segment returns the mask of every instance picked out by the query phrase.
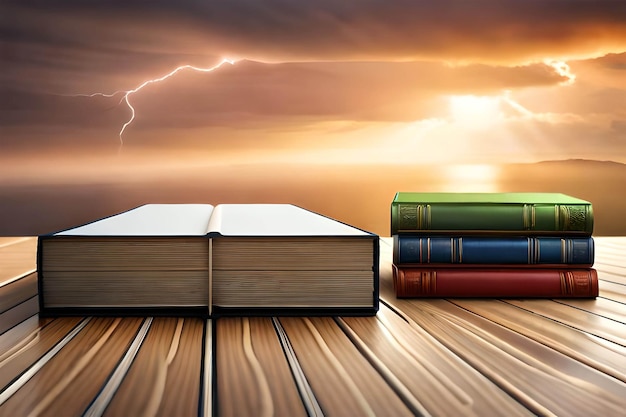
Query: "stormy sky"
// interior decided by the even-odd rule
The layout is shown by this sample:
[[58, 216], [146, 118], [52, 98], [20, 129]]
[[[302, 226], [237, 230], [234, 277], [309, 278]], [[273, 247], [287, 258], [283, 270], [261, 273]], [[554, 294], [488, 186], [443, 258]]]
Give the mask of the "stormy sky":
[[[129, 163], [147, 160], [182, 164], [196, 160], [361, 163], [520, 162], [577, 158], [626, 162], [626, 2], [619, 0], [335, 0], [299, 1], [295, 0], [67, 1], [0, 0], [0, 163], [6, 167], [13, 163], [22, 167], [53, 160], [82, 169], [102, 158], [122, 158]], [[127, 95], [136, 115], [120, 140], [119, 131], [133, 115], [123, 96], [148, 80], [161, 77], [183, 64], [208, 69], [225, 58], [236, 60], [209, 73], [188, 69]]]

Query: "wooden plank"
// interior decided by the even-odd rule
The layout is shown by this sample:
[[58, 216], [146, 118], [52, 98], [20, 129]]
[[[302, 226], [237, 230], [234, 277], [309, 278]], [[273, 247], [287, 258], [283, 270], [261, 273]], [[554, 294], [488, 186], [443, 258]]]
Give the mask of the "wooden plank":
[[[626, 346], [626, 324], [614, 320], [581, 310], [570, 307], [561, 303], [549, 302], [546, 300], [508, 300], [506, 302], [539, 316], [545, 317], [567, 326], [571, 327], [586, 333], [600, 337], [622, 346]], [[626, 313], [626, 305], [624, 310]]]
[[326, 416], [379, 415], [408, 416], [413, 414], [377, 371], [365, 358], [332, 319], [328, 317], [306, 318], [285, 317], [279, 319], [287, 334], [300, 363]]
[[536, 414], [577, 415], [619, 415], [626, 407], [626, 384], [532, 339], [461, 308], [445, 300], [399, 300], [394, 304], [410, 321], [413, 326], [422, 327], [442, 343]]
[[[369, 318], [340, 318], [356, 335], [355, 345], [362, 351], [371, 352], [370, 361], [386, 379], [389, 385], [400, 395], [405, 391], [426, 410], [426, 413], [434, 415], [488, 415], [497, 414], [511, 416], [533, 414], [491, 381], [471, 367], [431, 335], [422, 329], [413, 327], [400, 316], [383, 305], [377, 316]], [[413, 406], [412, 412], [424, 414]], [[405, 402], [409, 406], [412, 402], [409, 397]]]
[[4, 357], [6, 356], [9, 351], [16, 349], [16, 346], [21, 346], [31, 341], [44, 326], [53, 319], [41, 319], [36, 315], [21, 322], [4, 333], [0, 335], [0, 362], [2, 362]]
[[7, 236], [0, 236], [0, 249], [4, 248], [5, 246], [9, 246], [27, 239], [32, 239], [32, 237], [28, 236], [27, 237], [23, 236], [13, 236], [15, 237]]
[[[0, 373], [0, 390], [4, 390], [9, 383], [16, 378], [49, 350], [76, 326], [80, 320], [79, 318], [69, 318], [65, 319], [59, 319], [48, 322], [26, 334], [20, 339], [16, 340], [11, 336], [16, 331], [22, 330], [20, 326], [0, 336], [0, 344], [3, 348], [2, 361], [0, 361], [0, 368], [3, 370]], [[11, 339], [15, 344], [11, 345], [1, 342], [5, 337]]]
[[614, 273], [605, 269], [597, 268], [598, 273], [598, 277], [600, 281], [600, 291], [603, 291], [602, 284], [607, 283], [619, 284], [620, 285], [625, 286], [624, 290], [626, 290], [626, 276], [617, 274]]
[[0, 335], [16, 325], [38, 313], [39, 309], [39, 302], [37, 296], [34, 296], [20, 303], [0, 314]]
[[0, 287], [9, 282], [15, 279], [33, 272], [36, 270], [36, 259], [37, 239], [33, 237], [20, 238], [0, 246]]
[[601, 279], [626, 285], [626, 266], [624, 263], [626, 260], [626, 237], [620, 237], [610, 238], [604, 237], [594, 238], [596, 248], [595, 253], [595, 261], [594, 268], [601, 272], [599, 278]]
[[604, 317], [611, 319], [618, 322], [626, 324], [626, 305], [606, 298], [599, 297], [595, 299], [565, 299], [553, 300], [556, 302], [576, 308]]
[[618, 302], [626, 306], [626, 285], [624, 285], [612, 282], [602, 281], [602, 279], [599, 283], [599, 287], [600, 291], [599, 295], [604, 298]]
[[240, 416], [245, 415], [268, 416], [272, 415], [305, 416], [306, 412], [292, 376], [277, 335], [269, 318], [220, 318], [216, 323], [216, 345], [217, 407], [219, 416]]
[[104, 416], [127, 415], [170, 416], [197, 416], [199, 403], [199, 384], [201, 373], [203, 321], [199, 319], [167, 318], [155, 318], [126, 376], [105, 411]]
[[76, 415], [82, 414], [96, 396], [128, 347], [142, 319], [136, 318], [94, 318], [64, 347], [46, 364], [20, 389], [4, 403], [0, 410], [0, 414], [9, 415], [37, 415], [41, 416]]
[[614, 253], [620, 251], [623, 253], [623, 251], [626, 247], [626, 237], [622, 236], [594, 236], [595, 243], [597, 248], [604, 252], [604, 251]]
[[558, 320], [553, 317], [549, 318], [539, 315], [532, 306], [523, 301], [515, 302], [496, 302], [489, 300], [453, 300], [454, 304], [471, 312], [519, 333], [568, 356], [577, 361], [583, 363], [622, 381], [626, 383], [626, 347], [606, 340], [579, 329], [561, 324], [564, 317], [588, 317], [589, 313], [560, 304], [542, 300], [542, 305], [555, 305], [559, 310], [560, 314]]
[[1, 313], [34, 296], [37, 295], [37, 273], [31, 273], [0, 287], [0, 313]]

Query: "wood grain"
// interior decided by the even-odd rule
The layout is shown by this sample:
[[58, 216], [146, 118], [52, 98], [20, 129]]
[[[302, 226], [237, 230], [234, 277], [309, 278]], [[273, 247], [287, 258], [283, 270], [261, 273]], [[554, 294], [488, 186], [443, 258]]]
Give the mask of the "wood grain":
[[[593, 319], [598, 317], [589, 317], [589, 313], [557, 303], [543, 302], [544, 306], [553, 306], [557, 308], [548, 309], [556, 312], [551, 316], [538, 315], [539, 311], [534, 302], [530, 305], [525, 301], [494, 302], [490, 300], [476, 300], [472, 301], [454, 300], [454, 304], [534, 340], [591, 367], [616, 378], [626, 383], [626, 346], [606, 338], [599, 337], [590, 333], [591, 329], [587, 322], [583, 329], [569, 325], [565, 326], [561, 324], [568, 321], [582, 322], [586, 319]], [[613, 322], [616, 336], [621, 333], [626, 334], [626, 327]]]
[[31, 273], [0, 287], [0, 314], [10, 309], [32, 297], [37, 295], [37, 273]]
[[33, 237], [15, 238], [3, 238], [0, 241], [0, 288], [7, 283], [17, 278], [36, 271], [36, 258], [37, 238]]
[[277, 335], [269, 318], [222, 318], [217, 321], [216, 335], [217, 379], [217, 407], [219, 416], [243, 416], [247, 415], [264, 416], [304, 416], [306, 413], [279, 342]]
[[[383, 304], [376, 318], [346, 318], [342, 319], [361, 339], [378, 360], [382, 361], [389, 370], [411, 394], [432, 415], [487, 415], [496, 410], [503, 415], [511, 416], [532, 414], [505, 391], [501, 389], [486, 377], [470, 367], [460, 358], [423, 329], [414, 327]], [[398, 390], [397, 382], [388, 381], [389, 385]]]
[[17, 415], [40, 416], [81, 415], [101, 388], [103, 384], [128, 347], [142, 320], [137, 318], [93, 318], [83, 330], [62, 349], [46, 365], [0, 408], [0, 415], [13, 416]]
[[540, 414], [553, 413], [559, 415], [618, 415], [626, 406], [626, 384], [591, 367], [518, 333], [462, 309], [445, 300], [421, 301], [412, 300], [397, 306], [415, 325], [424, 328], [446, 346], [535, 413]]
[[105, 412], [105, 416], [127, 415], [152, 417], [173, 415], [180, 416], [198, 416], [199, 390], [203, 322], [199, 319], [155, 318], [143, 343], [128, 372]]
[[[6, 333], [0, 337], [0, 342], [7, 350], [3, 352], [3, 359], [0, 363], [0, 389], [4, 389], [9, 383], [23, 372], [50, 349], [68, 333], [81, 320], [77, 318], [68, 318], [64, 319], [59, 319], [44, 323], [26, 334], [21, 334], [22, 337], [18, 340], [13, 339], [11, 334]], [[1, 342], [5, 338], [11, 338], [15, 344], [11, 346]], [[12, 347], [20, 345], [19, 349], [14, 351]], [[11, 356], [5, 357], [5, 354], [11, 350]]]
[[325, 414], [331, 416], [376, 415], [387, 415], [400, 416], [413, 414], [396, 393], [389, 387], [384, 379], [361, 354], [332, 318], [290, 318], [286, 317], [279, 320], [287, 333], [302, 367]]

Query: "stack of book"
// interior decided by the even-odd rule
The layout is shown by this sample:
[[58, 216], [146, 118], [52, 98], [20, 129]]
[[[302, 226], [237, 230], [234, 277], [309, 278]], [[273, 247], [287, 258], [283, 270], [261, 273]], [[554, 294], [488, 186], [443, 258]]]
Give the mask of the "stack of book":
[[598, 274], [592, 267], [594, 258], [593, 225], [593, 210], [590, 202], [559, 193], [405, 193], [396, 193], [391, 205], [391, 234], [393, 238], [393, 260], [394, 286], [397, 297], [486, 297], [509, 298], [585, 298], [598, 296]]

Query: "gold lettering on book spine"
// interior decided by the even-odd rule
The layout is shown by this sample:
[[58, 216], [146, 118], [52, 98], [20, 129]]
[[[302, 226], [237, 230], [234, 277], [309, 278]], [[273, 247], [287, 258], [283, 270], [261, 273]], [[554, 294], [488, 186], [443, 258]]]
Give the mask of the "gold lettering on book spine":
[[587, 206], [581, 205], [574, 205], [570, 206], [564, 205], [559, 205], [559, 211], [560, 229], [566, 231], [586, 231], [587, 217], [588, 213]]
[[420, 207], [422, 206], [408, 205], [399, 205], [398, 210], [398, 230], [412, 230], [420, 228], [419, 214], [421, 210]]
[[419, 205], [411, 204], [400, 204], [398, 207], [398, 231], [407, 230], [427, 230], [431, 228], [431, 206], [429, 205], [417, 204]]
[[574, 285], [574, 293], [580, 295], [589, 295], [591, 292], [592, 280], [591, 273], [587, 271], [577, 271], [572, 273]]

